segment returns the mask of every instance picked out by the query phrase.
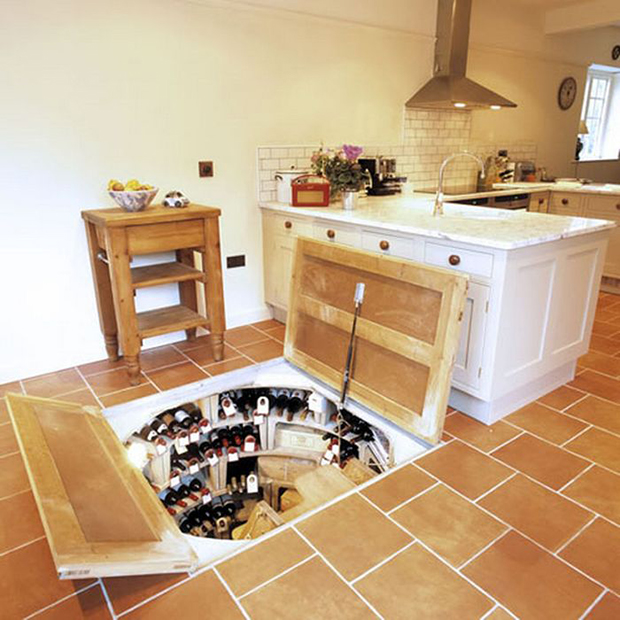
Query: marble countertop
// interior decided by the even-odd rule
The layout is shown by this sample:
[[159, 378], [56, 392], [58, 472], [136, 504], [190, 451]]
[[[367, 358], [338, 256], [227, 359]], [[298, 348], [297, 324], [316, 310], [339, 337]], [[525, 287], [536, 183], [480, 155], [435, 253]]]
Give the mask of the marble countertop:
[[574, 182], [551, 182], [547, 183], [539, 182], [524, 182], [520, 183], [510, 183], [494, 184], [494, 189], [498, 190], [502, 190], [502, 193], [514, 193], [514, 191], [532, 193], [544, 191], [553, 191], [575, 193], [595, 194], [616, 196], [620, 196], [620, 184], [608, 184], [596, 183], [581, 184]]
[[410, 234], [471, 244], [484, 247], [507, 250], [550, 242], [565, 238], [592, 233], [613, 228], [615, 223], [607, 220], [572, 217], [462, 205], [451, 203], [444, 204], [445, 216], [436, 217], [432, 216], [433, 200], [419, 195], [411, 196], [371, 197], [360, 198], [356, 210], [343, 210], [339, 204], [327, 207], [293, 207], [279, 202], [260, 202], [259, 206], [264, 209], [300, 216], [304, 216], [348, 224], [377, 228], [399, 233]]

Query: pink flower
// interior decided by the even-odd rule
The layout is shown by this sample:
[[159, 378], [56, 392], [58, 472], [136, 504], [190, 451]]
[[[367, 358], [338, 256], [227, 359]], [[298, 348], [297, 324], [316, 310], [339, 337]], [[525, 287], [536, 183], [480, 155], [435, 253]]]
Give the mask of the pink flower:
[[363, 148], [358, 146], [343, 144], [343, 150], [345, 154], [347, 160], [351, 161], [355, 161], [363, 152]]

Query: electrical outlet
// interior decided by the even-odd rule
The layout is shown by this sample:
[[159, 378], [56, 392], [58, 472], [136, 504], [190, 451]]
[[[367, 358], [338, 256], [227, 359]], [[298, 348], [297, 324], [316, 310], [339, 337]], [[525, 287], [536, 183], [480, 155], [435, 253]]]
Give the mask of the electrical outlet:
[[213, 177], [214, 172], [213, 171], [213, 161], [199, 161], [199, 177]]
[[232, 256], [227, 257], [227, 268], [231, 268], [244, 267], [245, 265], [245, 255], [238, 255]]

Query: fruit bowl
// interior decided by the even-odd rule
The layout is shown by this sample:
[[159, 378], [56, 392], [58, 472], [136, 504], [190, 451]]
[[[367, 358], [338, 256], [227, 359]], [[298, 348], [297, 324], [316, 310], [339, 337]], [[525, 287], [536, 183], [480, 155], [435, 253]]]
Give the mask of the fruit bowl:
[[124, 210], [130, 212], [136, 212], [144, 209], [150, 205], [158, 191], [158, 187], [148, 190], [120, 191], [108, 190], [109, 194], [116, 203]]

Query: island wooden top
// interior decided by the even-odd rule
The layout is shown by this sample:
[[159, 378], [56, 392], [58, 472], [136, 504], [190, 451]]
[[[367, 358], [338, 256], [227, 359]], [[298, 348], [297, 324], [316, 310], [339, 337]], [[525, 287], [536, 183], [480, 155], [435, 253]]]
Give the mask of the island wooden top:
[[133, 212], [128, 212], [118, 207], [81, 211], [82, 218], [95, 224], [110, 227], [120, 227], [199, 219], [200, 218], [216, 218], [220, 216], [221, 212], [219, 208], [194, 204], [190, 204], [186, 207], [180, 208], [171, 208], [158, 204], [152, 205], [141, 211]]

